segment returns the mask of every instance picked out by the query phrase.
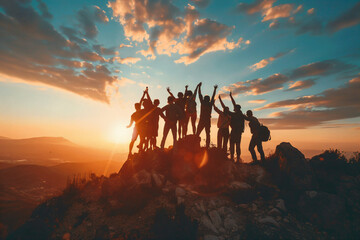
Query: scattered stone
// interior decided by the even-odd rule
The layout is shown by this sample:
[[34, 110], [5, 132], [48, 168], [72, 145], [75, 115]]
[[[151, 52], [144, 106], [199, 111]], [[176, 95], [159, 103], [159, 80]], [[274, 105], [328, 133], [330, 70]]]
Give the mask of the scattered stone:
[[152, 177], [156, 186], [156, 187], [160, 188], [164, 185], [164, 181], [165, 177], [164, 176], [160, 174], [152, 173]]
[[230, 188], [237, 189], [250, 189], [251, 187], [250, 185], [244, 182], [241, 182], [235, 181], [230, 184]]
[[226, 230], [231, 231], [233, 232], [238, 230], [238, 227], [236, 221], [230, 216], [229, 216], [225, 218], [224, 222], [224, 226]]
[[270, 210], [268, 214], [272, 216], [280, 216], [281, 214], [281, 212], [276, 208], [274, 208]]
[[182, 188], [181, 187], [177, 187], [175, 191], [176, 198], [177, 197], [181, 197], [186, 195], [186, 191]]
[[259, 223], [271, 225], [276, 227], [280, 227], [279, 223], [273, 218], [269, 216], [266, 216], [266, 217], [259, 219]]
[[221, 228], [222, 224], [222, 220], [219, 214], [216, 210], [211, 211], [209, 212], [209, 216], [212, 222], [217, 229]]
[[204, 235], [204, 240], [220, 240], [217, 236], [211, 235], [206, 235], [205, 237]]
[[306, 194], [311, 198], [312, 198], [316, 197], [317, 193], [316, 191], [306, 191]]
[[215, 233], [219, 234], [217, 233], [220, 233], [218, 231], [212, 223], [208, 216], [207, 215], [203, 215], [201, 218], [200, 223], [201, 221], [201, 224], [207, 228]]
[[276, 205], [275, 205], [277, 209], [282, 210], [280, 211], [286, 212], [287, 210], [286, 206], [285, 208], [285, 203], [283, 199], [277, 199], [276, 201]]

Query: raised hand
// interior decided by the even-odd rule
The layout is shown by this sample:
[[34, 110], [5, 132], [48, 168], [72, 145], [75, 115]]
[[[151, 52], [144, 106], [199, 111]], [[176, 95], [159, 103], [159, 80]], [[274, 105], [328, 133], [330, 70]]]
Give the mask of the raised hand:
[[188, 89], [188, 85], [186, 85], [185, 88]]
[[232, 96], [232, 92], [230, 90], [229, 95]]
[[214, 88], [217, 89], [218, 87], [218, 85], [214, 85]]
[[168, 87], [166, 88], [169, 93], [170, 91], [170, 87]]

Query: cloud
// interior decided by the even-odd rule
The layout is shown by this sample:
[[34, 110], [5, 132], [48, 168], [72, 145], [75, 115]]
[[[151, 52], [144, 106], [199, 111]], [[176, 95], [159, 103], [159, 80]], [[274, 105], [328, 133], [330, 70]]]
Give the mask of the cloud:
[[115, 49], [115, 47], [107, 48], [106, 48], [99, 44], [95, 44], [94, 46], [93, 44], [93, 48], [98, 54], [105, 55], [117, 55], [118, 53]]
[[77, 19], [79, 22], [80, 26], [83, 30], [84, 32], [84, 36], [87, 38], [93, 38], [98, 34], [98, 30], [95, 24], [95, 22], [100, 22], [107, 23], [109, 20], [105, 13], [106, 12], [102, 10], [97, 6], [93, 6], [89, 7], [85, 7], [77, 12]]
[[345, 12], [335, 19], [329, 22], [327, 26], [328, 30], [333, 33], [345, 28], [347, 28], [356, 25], [360, 23], [360, 2], [357, 2], [353, 7]]
[[150, 59], [155, 59], [157, 54], [162, 54], [170, 56], [173, 54], [178, 54], [182, 55], [179, 59], [174, 62], [188, 64], [195, 62], [203, 55], [210, 52], [225, 50], [231, 50], [240, 46], [240, 41], [234, 42], [227, 39], [230, 35], [233, 27], [229, 27], [216, 21], [208, 19], [201, 19], [198, 12], [195, 7], [189, 4], [185, 8], [183, 12], [170, 1], [158, 0], [149, 1], [135, 0], [124, 1], [120, 0], [108, 2], [108, 7], [112, 8], [114, 17], [118, 19], [120, 23], [123, 27], [125, 36], [132, 41], [141, 43], [145, 42], [149, 49], [143, 49], [137, 52]]
[[255, 71], [257, 70], [265, 67], [273, 61], [294, 51], [296, 50], [294, 49], [284, 52], [281, 52], [277, 54], [273, 57], [267, 58], [268, 59], [263, 59], [257, 63], [254, 64], [248, 67], [253, 71]]
[[46, 4], [41, 0], [37, 0], [38, 3], [38, 7], [41, 12], [42, 16], [43, 17], [48, 19], [52, 19], [53, 17], [51, 13], [49, 11]]
[[315, 80], [313, 79], [309, 79], [307, 80], [301, 81], [297, 81], [293, 83], [291, 83], [289, 87], [286, 91], [298, 91], [312, 87], [314, 84], [315, 86]]
[[267, 9], [263, 11], [262, 15], [264, 16], [262, 20], [262, 22], [267, 21], [274, 19], [281, 18], [286, 18], [290, 16], [293, 10], [294, 6], [293, 4], [284, 4], [276, 6]]
[[358, 117], [360, 116], [360, 95], [358, 94], [360, 90], [360, 76], [351, 80], [345, 85], [341, 87], [326, 90], [316, 95], [304, 96], [299, 98], [280, 101], [268, 104], [258, 110], [278, 108], [290, 108], [290, 110], [273, 114], [274, 118], [264, 120], [264, 123], [269, 124], [271, 128], [284, 129], [297, 129], [311, 127], [320, 125], [330, 121], [346, 119]]
[[266, 100], [262, 99], [259, 99], [255, 100], [249, 100], [248, 103], [258, 104], [262, 104], [266, 102]]
[[292, 79], [297, 79], [306, 77], [317, 76], [326, 76], [342, 72], [354, 70], [358, 70], [359, 69], [355, 65], [347, 64], [339, 60], [332, 59], [330, 60], [326, 60], [312, 63], [305, 65], [302, 66], [293, 70], [289, 73], [289, 77]]
[[316, 9], [312, 8], [307, 10], [307, 14], [310, 15], [314, 14], [315, 10]]
[[210, 1], [211, 0], [191, 0], [191, 2], [192, 2], [197, 6], [203, 8], [207, 7], [209, 5]]
[[119, 58], [121, 57], [115, 57], [116, 60], [121, 64], [125, 64], [127, 65], [134, 64], [141, 60], [141, 58], [133, 57]]
[[124, 47], [128, 48], [132, 48], [133, 46], [129, 44], [121, 44], [120, 43], [119, 48], [126, 48]]
[[107, 59], [88, 48], [87, 41], [78, 37], [78, 32], [71, 28], [63, 26], [61, 29], [64, 35], [57, 31], [49, 21], [49, 17], [44, 14], [45, 6], [39, 13], [27, 1], [0, 1], [0, 6], [2, 10], [0, 13], [0, 75], [13, 80], [29, 83], [43, 84], [61, 89], [95, 100], [103, 102], [109, 102], [109, 98], [106, 90], [115, 84], [121, 82], [116, 76], [113, 76], [107, 66], [109, 64]]
[[243, 13], [245, 13], [251, 15], [262, 11], [267, 9], [271, 8], [274, 2], [276, 2], [276, 0], [256, 0], [252, 3], [242, 3], [238, 4], [236, 8], [238, 12]]
[[232, 92], [234, 96], [243, 93], [245, 93], [249, 95], [259, 95], [283, 88], [283, 84], [289, 81], [288, 77], [282, 74], [274, 74], [263, 80], [261, 78], [252, 80], [249, 80], [245, 82], [239, 82], [231, 85], [227, 87], [223, 87], [224, 92], [225, 91], [230, 91]]

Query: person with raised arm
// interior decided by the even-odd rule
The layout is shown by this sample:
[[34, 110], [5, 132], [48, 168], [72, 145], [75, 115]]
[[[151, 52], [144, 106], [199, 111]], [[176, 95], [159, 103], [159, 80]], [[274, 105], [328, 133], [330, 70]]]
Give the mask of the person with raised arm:
[[175, 104], [174, 100], [175, 100], [173, 96], [169, 96], [168, 99], [168, 104], [161, 109], [162, 112], [165, 112], [165, 123], [163, 131], [163, 137], [161, 143], [161, 148], [164, 148], [166, 139], [168, 134], [169, 130], [171, 130], [173, 137], [173, 146], [176, 147], [177, 141], [177, 133], [176, 124], [178, 120], [181, 113], [181, 109]]
[[144, 114], [144, 112], [142, 108], [141, 110], [141, 106], [144, 100], [145, 96], [145, 90], [141, 99], [140, 102], [134, 104], [135, 110], [136, 110], [131, 116], [130, 124], [126, 127], [129, 128], [135, 123], [135, 127], [134, 127], [131, 141], [129, 145], [129, 153], [128, 157], [129, 157], [133, 154], [132, 153], [133, 146], [136, 140], [139, 135], [139, 127], [140, 121], [141, 123], [143, 119], [142, 118]]
[[236, 149], [236, 162], [239, 163], [242, 161], [240, 156], [241, 154], [241, 149], [240, 147], [242, 134], [244, 131], [244, 121], [245, 119], [243, 114], [241, 110], [241, 106], [235, 102], [235, 101], [230, 90], [230, 97], [234, 108], [234, 112], [229, 111], [229, 112], [231, 119], [230, 124], [231, 128], [230, 139], [230, 157], [232, 161], [234, 161], [235, 147]]
[[191, 90], [187, 90], [185, 94], [186, 103], [185, 106], [185, 113], [186, 117], [184, 127], [184, 135], [186, 136], [188, 127], [188, 123], [190, 119], [194, 136], [196, 133], [196, 127], [197, 111], [196, 106], [197, 106], [196, 102], [196, 98], [198, 90], [200, 83], [196, 86], [194, 93]]
[[222, 111], [216, 107], [215, 102], [214, 105], [214, 109], [219, 115], [217, 123], [218, 130], [217, 137], [217, 146], [219, 149], [223, 149], [226, 153], [227, 152], [227, 148], [229, 136], [229, 129], [231, 118], [229, 112], [229, 108], [225, 106], [221, 99], [221, 97], [219, 94], [219, 100], [222, 106], [223, 110], [224, 111]]
[[[175, 98], [175, 97], [170, 90], [169, 86], [167, 89], [168, 93], [174, 98], [175, 105], [176, 104], [180, 110], [180, 115], [178, 121], [178, 135], [179, 139], [185, 136], [185, 135], [181, 133], [184, 133], [185, 115], [185, 108], [186, 100], [184, 96], [184, 93], [180, 92], [177, 93], [178, 98]], [[185, 94], [188, 88], [188, 85], [186, 85], [185, 88]]]
[[216, 92], [218, 86], [216, 84], [214, 87], [213, 94], [211, 100], [208, 95], [202, 96], [201, 90], [201, 86], [202, 84], [200, 82], [199, 87], [199, 97], [201, 104], [201, 109], [199, 122], [196, 135], [199, 136], [204, 128], [205, 128], [206, 136], [206, 147], [209, 148], [210, 144], [210, 138], [211, 118], [211, 114]]
[[149, 117], [148, 128], [150, 143], [150, 149], [154, 149], [153, 150], [157, 148], [157, 140], [159, 124], [159, 119], [160, 115], [163, 119], [165, 119], [165, 115], [163, 113], [161, 108], [159, 107], [158, 107], [160, 103], [159, 99], [155, 99], [153, 103], [151, 99], [148, 91], [147, 89], [146, 94], [147, 98], [150, 102], [152, 104], [152, 108]]

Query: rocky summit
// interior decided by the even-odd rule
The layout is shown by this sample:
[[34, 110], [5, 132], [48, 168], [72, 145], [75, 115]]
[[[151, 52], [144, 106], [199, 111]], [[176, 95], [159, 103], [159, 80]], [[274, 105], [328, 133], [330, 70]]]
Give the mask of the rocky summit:
[[64, 191], [62, 195], [51, 199], [38, 206], [29, 220], [9, 237], [9, 239], [202, 239], [206, 240], [231, 239], [360, 239], [360, 175], [349, 162], [341, 163], [342, 169], [332, 162], [328, 163], [326, 159], [330, 154], [315, 157], [310, 160], [305, 158], [303, 154], [289, 143], [282, 143], [276, 147], [276, 152], [259, 165], [235, 163], [228, 160], [226, 153], [216, 148], [205, 149], [200, 147], [200, 140], [195, 136], [189, 136], [179, 142], [176, 148], [150, 151], [135, 154], [128, 159], [117, 174], [112, 174], [109, 178], [92, 176], [91, 179], [74, 181]]

